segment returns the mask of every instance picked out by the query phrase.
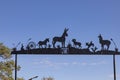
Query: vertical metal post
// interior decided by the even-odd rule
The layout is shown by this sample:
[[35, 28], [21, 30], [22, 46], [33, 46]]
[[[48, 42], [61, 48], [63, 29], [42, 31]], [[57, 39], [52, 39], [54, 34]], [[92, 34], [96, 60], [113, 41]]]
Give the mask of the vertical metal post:
[[114, 80], [116, 80], [116, 67], [115, 58], [115, 54], [113, 54], [113, 62], [114, 74]]
[[115, 53], [113, 55], [113, 64], [114, 76], [114, 80], [116, 80], [116, 66], [115, 55], [118, 51], [117, 45], [116, 44], [113, 39], [110, 40], [114, 43], [115, 49]]
[[17, 80], [17, 52], [15, 55], [15, 80]]

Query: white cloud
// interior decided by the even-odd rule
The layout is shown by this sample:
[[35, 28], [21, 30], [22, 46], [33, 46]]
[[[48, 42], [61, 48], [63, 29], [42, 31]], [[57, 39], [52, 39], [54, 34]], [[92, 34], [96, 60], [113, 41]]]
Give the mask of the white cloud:
[[72, 62], [72, 65], [79, 65], [81, 63], [77, 62]]
[[59, 62], [53, 61], [52, 60], [48, 58], [46, 58], [39, 60], [35, 60], [35, 62], [33, 62], [33, 64], [38, 66], [38, 65], [42, 67], [49, 67], [58, 68], [62, 67], [75, 66], [93, 66], [102, 65], [105, 64], [103, 65], [108, 64], [104, 61], [94, 62], [80, 62], [76, 61], [68, 62], [70, 61], [62, 62], [63, 61]]
[[108, 63], [104, 61], [99, 61], [101, 62], [93, 62], [88, 65], [91, 65], [93, 66], [106, 64]]
[[37, 60], [34, 62], [32, 63], [35, 65], [39, 65], [44, 66], [48, 67], [46, 66], [51, 67], [55, 66], [55, 63], [54, 63], [47, 58], [43, 58], [45, 59]]
[[88, 63], [84, 62], [82, 62], [81, 65], [84, 66], [88, 65]]

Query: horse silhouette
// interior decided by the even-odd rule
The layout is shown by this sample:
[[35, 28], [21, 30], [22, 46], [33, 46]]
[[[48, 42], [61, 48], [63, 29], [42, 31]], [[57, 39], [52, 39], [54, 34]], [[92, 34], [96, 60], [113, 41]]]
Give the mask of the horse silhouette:
[[83, 48], [81, 46], [81, 42], [77, 42], [76, 39], [72, 39], [73, 45], [75, 47], [79, 46], [79, 48]]
[[61, 37], [54, 37], [52, 41], [53, 47], [55, 48], [56, 41], [57, 42], [61, 42], [62, 46], [62, 47], [66, 47], [65, 46], [66, 37], [68, 36], [67, 31], [70, 30], [65, 28], [63, 33]]
[[91, 40], [90, 44], [88, 41], [86, 44], [88, 50], [92, 45], [94, 48], [94, 44]]
[[49, 38], [47, 38], [43, 41], [39, 41], [38, 43], [39, 49], [40, 47], [43, 48], [42, 45], [45, 45], [45, 49], [47, 46], [47, 42], [49, 42]]
[[102, 38], [101, 34], [97, 37], [99, 38], [99, 42], [101, 45], [101, 50], [104, 50], [104, 45], [108, 46], [107, 47], [107, 49], [108, 51], [111, 43], [110, 40], [103, 40], [103, 36]]

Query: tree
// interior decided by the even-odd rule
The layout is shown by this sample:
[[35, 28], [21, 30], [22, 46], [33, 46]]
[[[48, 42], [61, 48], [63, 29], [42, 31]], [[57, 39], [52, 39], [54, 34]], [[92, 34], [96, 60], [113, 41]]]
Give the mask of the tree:
[[[13, 72], [15, 69], [15, 64], [14, 60], [11, 59], [11, 51], [8, 47], [4, 46], [1, 42], [0, 44], [0, 59], [1, 57], [0, 61], [1, 59], [0, 64], [0, 80], [14, 80], [13, 76]], [[19, 71], [21, 67], [19, 66], [17, 66], [17, 70]], [[18, 80], [25, 80], [22, 78], [18, 78]]]

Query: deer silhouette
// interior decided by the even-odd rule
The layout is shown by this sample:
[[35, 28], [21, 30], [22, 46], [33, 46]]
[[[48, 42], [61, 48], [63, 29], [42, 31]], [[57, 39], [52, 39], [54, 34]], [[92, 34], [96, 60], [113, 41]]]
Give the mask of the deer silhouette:
[[52, 42], [54, 49], [55, 47], [56, 42], [61, 42], [62, 46], [62, 47], [66, 47], [65, 46], [66, 37], [68, 36], [67, 31], [70, 30], [65, 28], [63, 33], [61, 37], [54, 37]]
[[108, 51], [111, 43], [110, 40], [103, 40], [103, 36], [102, 38], [101, 34], [97, 37], [99, 38], [99, 42], [101, 45], [101, 50], [104, 50], [104, 45], [108, 46], [107, 47], [107, 49]]
[[76, 39], [72, 39], [73, 45], [75, 47], [80, 46], [78, 47], [83, 48], [81, 46], [81, 42], [77, 42]]

